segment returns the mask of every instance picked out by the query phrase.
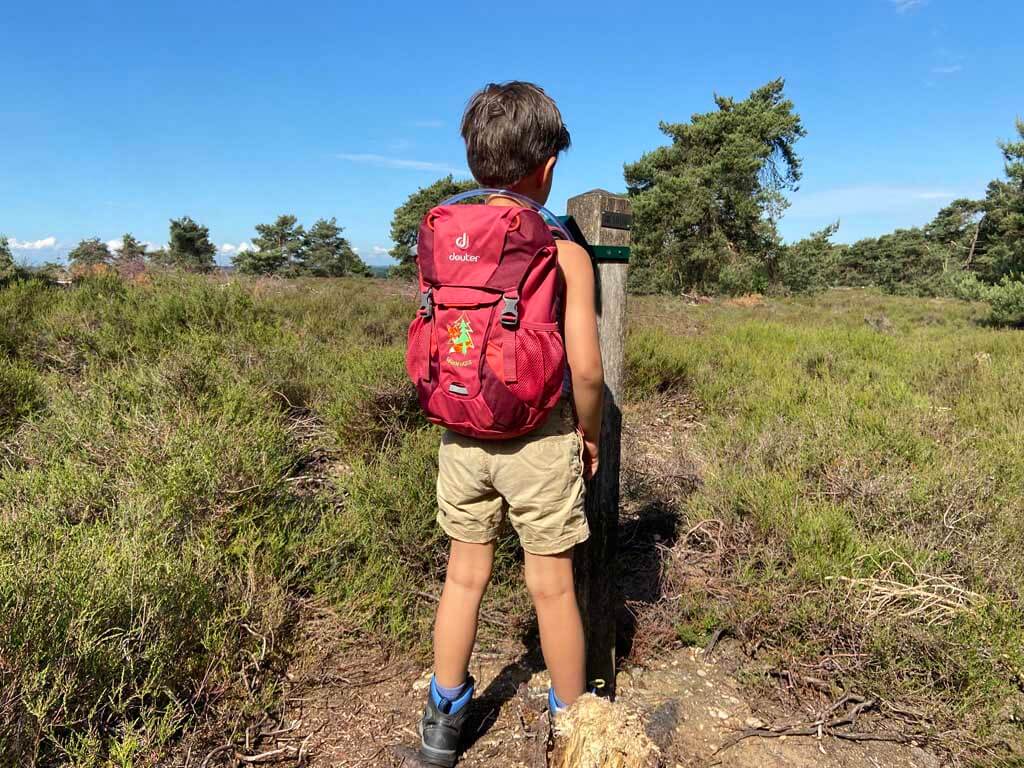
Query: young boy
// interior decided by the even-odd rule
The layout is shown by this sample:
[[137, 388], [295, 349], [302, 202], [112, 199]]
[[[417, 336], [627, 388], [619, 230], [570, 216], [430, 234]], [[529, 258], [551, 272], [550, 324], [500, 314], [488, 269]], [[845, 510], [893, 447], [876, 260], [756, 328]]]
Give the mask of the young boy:
[[[497, 441], [479, 440], [446, 431], [439, 451], [438, 522], [452, 540], [446, 580], [435, 621], [435, 670], [421, 727], [421, 758], [432, 764], [451, 766], [455, 763], [460, 735], [474, 687], [467, 670], [477, 632], [478, 612], [491, 575], [496, 539], [502, 518], [507, 514], [525, 550], [525, 580], [537, 613], [542, 649], [552, 682], [548, 703], [553, 714], [574, 702], [585, 688], [584, 634], [573, 585], [572, 556], [574, 546], [590, 536], [584, 512], [584, 478], [596, 473], [603, 395], [603, 373], [598, 338], [593, 270], [588, 253], [576, 243], [559, 240], [557, 258], [565, 282], [564, 335], [569, 373], [562, 402], [540, 428], [522, 437]], [[489, 85], [471, 98], [460, 125], [470, 170], [481, 186], [515, 191], [543, 205], [549, 196], [558, 155], [569, 147], [570, 137], [555, 103], [541, 88], [523, 81]], [[492, 205], [519, 206], [516, 200], [493, 195], [487, 202]]]

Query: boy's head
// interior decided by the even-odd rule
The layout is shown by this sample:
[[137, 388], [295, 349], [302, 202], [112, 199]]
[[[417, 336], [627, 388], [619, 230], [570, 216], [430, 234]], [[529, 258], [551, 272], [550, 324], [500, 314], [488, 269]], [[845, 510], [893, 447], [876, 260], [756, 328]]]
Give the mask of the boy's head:
[[514, 81], [501, 84], [490, 84], [474, 95], [468, 103], [461, 123], [461, 133], [466, 143], [469, 168], [478, 182], [486, 187], [512, 189], [522, 193], [543, 204], [550, 191], [554, 166], [559, 154], [570, 146], [570, 136], [556, 104], [540, 87], [526, 82]]

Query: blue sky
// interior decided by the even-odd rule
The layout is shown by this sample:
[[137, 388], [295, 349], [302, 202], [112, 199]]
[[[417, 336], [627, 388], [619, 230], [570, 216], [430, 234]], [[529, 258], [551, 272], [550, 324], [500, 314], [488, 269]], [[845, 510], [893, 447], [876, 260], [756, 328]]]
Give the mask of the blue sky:
[[467, 3], [234, 2], [55, 1], [5, 3], [0, 22], [0, 230], [13, 239], [18, 258], [32, 261], [58, 258], [83, 237], [117, 238], [127, 230], [151, 244], [165, 243], [168, 218], [187, 214], [208, 226], [224, 260], [253, 234], [253, 225], [292, 212], [306, 223], [334, 215], [367, 262], [385, 263], [390, 215], [412, 190], [466, 166], [457, 123], [468, 95], [485, 82], [522, 78], [540, 83], [558, 100], [575, 143], [560, 165], [550, 207], [562, 211], [566, 197], [594, 187], [622, 190], [622, 165], [663, 142], [658, 120], [681, 121], [712, 107], [713, 92], [741, 97], [775, 76], [783, 76], [809, 134], [797, 147], [804, 160], [804, 180], [781, 229], [792, 240], [840, 218], [842, 242], [925, 222], [950, 198], [981, 194], [987, 181], [1003, 172], [996, 141], [1011, 136], [1024, 92], [1024, 4], [1017, 0], [854, 0], [847, 2], [576, 2]]

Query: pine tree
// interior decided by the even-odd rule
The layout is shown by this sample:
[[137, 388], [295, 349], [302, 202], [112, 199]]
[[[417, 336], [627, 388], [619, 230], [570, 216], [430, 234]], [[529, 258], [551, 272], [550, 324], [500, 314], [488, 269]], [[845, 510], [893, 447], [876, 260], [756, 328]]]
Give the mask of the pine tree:
[[957, 199], [942, 209], [925, 228], [925, 234], [928, 239], [945, 250], [953, 263], [947, 264], [947, 268], [969, 268], [973, 266], [981, 230], [981, 225], [984, 214], [984, 202], [965, 199]]
[[258, 224], [254, 227], [259, 235], [253, 239], [254, 249], [236, 254], [232, 260], [239, 272], [246, 274], [263, 275], [289, 275], [295, 273], [297, 263], [302, 259], [304, 246], [305, 232], [294, 215], [280, 215], [273, 224]]
[[1024, 274], [1024, 121], [1018, 120], [1016, 125], [1019, 141], [1003, 142], [999, 145], [1004, 157], [1005, 180], [994, 180], [989, 184], [984, 205], [985, 214], [981, 227], [978, 262], [979, 277], [995, 284], [1004, 276]]
[[306, 233], [302, 249], [298, 257], [297, 268], [299, 274], [324, 277], [359, 276], [369, 276], [370, 272], [366, 265], [355, 252], [342, 234], [343, 228], [338, 226], [334, 217], [328, 220], [321, 217]]
[[216, 248], [210, 239], [208, 228], [200, 225], [188, 216], [178, 219], [171, 219], [169, 229], [169, 248], [153, 253], [150, 258], [156, 263], [192, 271], [207, 272], [215, 268], [214, 257]]
[[126, 233], [122, 239], [122, 246], [114, 258], [115, 265], [122, 266], [141, 262], [145, 255], [145, 246], [130, 233]]
[[7, 236], [0, 232], [0, 280], [10, 276], [14, 273], [15, 269], [14, 259]]
[[78, 267], [91, 267], [102, 264], [109, 264], [112, 259], [112, 254], [106, 243], [95, 237], [82, 240], [68, 255], [68, 259], [71, 264]]
[[770, 272], [780, 246], [775, 224], [788, 204], [782, 192], [796, 189], [801, 176], [801, 160], [795, 152], [795, 143], [806, 134], [800, 118], [784, 94], [784, 80], [778, 79], [757, 89], [744, 101], [715, 96], [716, 111], [693, 115], [689, 123], [661, 123], [660, 128], [672, 141], [625, 166], [626, 181], [633, 199], [634, 235], [630, 282], [632, 290], [654, 292], [716, 287], [724, 270], [746, 260]]

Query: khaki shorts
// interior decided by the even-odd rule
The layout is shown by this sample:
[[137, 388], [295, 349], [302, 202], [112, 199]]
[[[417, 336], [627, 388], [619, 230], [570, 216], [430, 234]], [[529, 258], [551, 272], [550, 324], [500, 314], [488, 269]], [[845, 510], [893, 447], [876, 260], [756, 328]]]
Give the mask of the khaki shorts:
[[506, 515], [518, 535], [524, 550], [531, 554], [548, 555], [565, 551], [590, 537], [584, 507], [583, 444], [576, 427], [571, 405], [564, 400], [537, 430], [519, 438], [499, 441], [478, 440], [448, 431], [443, 436], [440, 448], [437, 486], [438, 524], [452, 539], [474, 543], [485, 543], [495, 540]]

